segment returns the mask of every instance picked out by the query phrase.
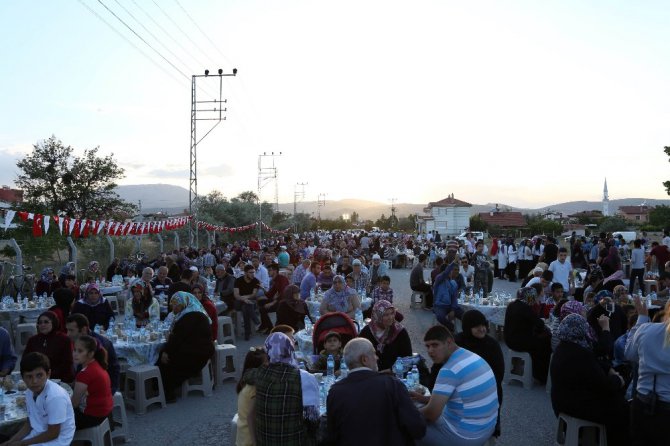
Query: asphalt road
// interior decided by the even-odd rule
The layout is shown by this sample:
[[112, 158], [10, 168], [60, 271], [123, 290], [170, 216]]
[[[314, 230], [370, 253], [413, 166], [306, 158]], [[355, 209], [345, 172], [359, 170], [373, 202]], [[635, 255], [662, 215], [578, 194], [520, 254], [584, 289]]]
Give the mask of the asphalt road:
[[[230, 421], [236, 412], [237, 402], [234, 382], [230, 380], [216, 388], [213, 396], [207, 398], [195, 393], [163, 409], [155, 405], [145, 415], [139, 416], [128, 410], [131, 442], [144, 445], [231, 445]], [[510, 385], [503, 384], [504, 399], [502, 409], [502, 434], [496, 444], [503, 446], [541, 446], [554, 444], [556, 419], [552, 411], [550, 398], [543, 387], [534, 386], [531, 390], [524, 390], [520, 384], [514, 383]], [[433, 314], [427, 311], [409, 308], [409, 269], [390, 271], [396, 306], [405, 316], [404, 324], [411, 336], [414, 351], [428, 357], [422, 342], [424, 331], [433, 324]], [[250, 341], [237, 340], [239, 368], [249, 347], [263, 344], [264, 337], [255, 334]], [[515, 292], [519, 284], [495, 279], [494, 290]], [[503, 343], [503, 352], [507, 350]]]

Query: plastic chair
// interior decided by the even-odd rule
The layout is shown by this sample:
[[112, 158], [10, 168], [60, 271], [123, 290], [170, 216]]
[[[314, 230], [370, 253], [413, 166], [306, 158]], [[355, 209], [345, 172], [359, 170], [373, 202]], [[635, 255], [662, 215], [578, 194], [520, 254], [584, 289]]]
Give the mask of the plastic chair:
[[233, 322], [231, 317], [225, 316], [218, 316], [218, 325], [217, 340], [218, 344], [235, 344], [235, 335]]
[[[126, 373], [126, 395], [125, 399], [126, 403], [132, 405], [137, 414], [144, 414], [149, 406], [156, 403], [160, 403], [162, 408], [166, 406], [166, 402], [159, 367], [148, 365], [142, 365], [129, 368]], [[155, 379], [157, 383], [157, 395], [148, 396], [147, 385], [152, 383]]]
[[18, 324], [15, 333], [15, 337], [14, 341], [15, 349], [16, 353], [19, 354], [23, 352], [26, 346], [27, 342], [29, 338], [37, 333], [37, 329], [35, 324], [31, 323], [25, 323], [21, 324]]
[[209, 360], [203, 368], [199, 376], [189, 378], [182, 383], [182, 398], [186, 398], [190, 392], [197, 391], [201, 391], [205, 397], [212, 396], [213, 393], [214, 379], [211, 360]]
[[229, 344], [224, 344], [215, 346], [215, 371], [216, 383], [222, 383], [228, 378], [236, 379], [237, 371], [237, 364], [236, 360], [237, 350], [236, 346]]
[[72, 441], [85, 441], [89, 442], [94, 446], [100, 446], [113, 445], [111, 431], [108, 418], [104, 420], [100, 425], [93, 427], [76, 431]]
[[556, 443], [561, 446], [607, 446], [606, 429], [604, 425], [595, 423], [569, 416], [561, 412], [558, 417], [558, 421]]
[[506, 380], [507, 385], [513, 381], [518, 381], [522, 383], [524, 388], [529, 389], [533, 387], [532, 365], [532, 361], [528, 352], [519, 352], [509, 349], [507, 364], [505, 368], [506, 372]]
[[122, 438], [125, 443], [128, 439], [129, 433], [129, 428], [123, 395], [117, 391], [113, 397], [113, 407], [111, 416], [112, 424], [114, 428], [111, 433], [113, 439], [118, 438]]

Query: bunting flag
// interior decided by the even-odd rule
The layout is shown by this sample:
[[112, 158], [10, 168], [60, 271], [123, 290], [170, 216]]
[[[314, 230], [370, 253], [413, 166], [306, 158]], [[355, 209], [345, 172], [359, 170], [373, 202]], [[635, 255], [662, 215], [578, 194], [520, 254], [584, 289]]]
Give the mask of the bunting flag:
[[12, 220], [13, 220], [15, 215], [16, 215], [16, 211], [12, 210], [8, 210], [5, 216], [5, 221], [4, 228], [5, 232], [11, 224]]
[[39, 214], [36, 214], [33, 219], [33, 223], [32, 232], [34, 237], [40, 237], [43, 235], [42, 226], [43, 219], [43, 215]]
[[50, 225], [50, 216], [44, 216], [44, 234], [46, 235], [48, 232]]

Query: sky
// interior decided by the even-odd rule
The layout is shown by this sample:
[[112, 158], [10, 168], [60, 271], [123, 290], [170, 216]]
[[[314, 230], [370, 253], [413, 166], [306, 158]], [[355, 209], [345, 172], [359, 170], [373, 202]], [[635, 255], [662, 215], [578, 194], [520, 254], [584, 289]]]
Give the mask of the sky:
[[[304, 200], [357, 198], [387, 203], [428, 203], [453, 195], [473, 204], [500, 203], [521, 207], [541, 207], [572, 200], [600, 200], [606, 176], [610, 198], [668, 198], [661, 183], [670, 178], [664, 146], [670, 145], [670, 43], [670, 3], [662, 1], [543, 1], [523, 0], [463, 2], [442, 0], [386, 1], [134, 0], [1, 0], [0, 5], [0, 184], [12, 185], [17, 173], [15, 161], [31, 151], [34, 144], [53, 135], [79, 152], [99, 145], [101, 154], [112, 154], [127, 174], [120, 184], [169, 183], [189, 188], [191, 75], [222, 68], [226, 74], [237, 68], [238, 76], [223, 78], [223, 96], [228, 100], [225, 120], [197, 145], [198, 193], [216, 190], [231, 198], [246, 190], [257, 191], [259, 160], [265, 173], [274, 160], [280, 202], [292, 202], [298, 183], [306, 183]], [[218, 77], [197, 79], [197, 100], [218, 97]], [[262, 200], [274, 201], [275, 183], [267, 179], [261, 190]], [[213, 123], [200, 120], [196, 133], [203, 136]]]

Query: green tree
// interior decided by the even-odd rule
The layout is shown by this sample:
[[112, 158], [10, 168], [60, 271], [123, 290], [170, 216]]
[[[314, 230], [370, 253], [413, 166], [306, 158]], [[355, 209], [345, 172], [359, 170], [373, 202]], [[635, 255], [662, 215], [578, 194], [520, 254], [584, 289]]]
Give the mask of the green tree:
[[625, 230], [631, 225], [627, 220], [620, 216], [612, 216], [610, 217], [606, 217], [600, 222], [599, 229], [600, 232], [612, 232]]
[[124, 177], [124, 170], [116, 164], [112, 155], [102, 157], [98, 156], [98, 147], [85, 150], [82, 156], [75, 156], [72, 146], [66, 146], [54, 136], [48, 139], [34, 144], [32, 152], [16, 163], [20, 171], [15, 182], [16, 186], [24, 191], [24, 207], [34, 212], [57, 214], [64, 214], [80, 218], [90, 218], [94, 219], [111, 218], [120, 214], [133, 214], [136, 210], [136, 206], [121, 199], [114, 191], [117, 185], [115, 181]]
[[358, 223], [360, 216], [356, 211], [353, 211], [351, 215], [351, 222], [354, 224]]
[[660, 205], [650, 210], [649, 217], [649, 224], [657, 228], [661, 228], [670, 227], [670, 207], [665, 205]]
[[[670, 194], [670, 181], [667, 181], [663, 182], [663, 184], [666, 189], [666, 192], [669, 196]], [[670, 158], [670, 146], [665, 146], [664, 149], [665, 154], [669, 156]]]
[[480, 231], [484, 232], [488, 230], [488, 224], [478, 215], [474, 215], [470, 217], [470, 223], [469, 223], [471, 232], [472, 231]]
[[548, 235], [554, 235], [559, 234], [563, 232], [563, 226], [560, 222], [546, 219], [543, 218], [541, 214], [538, 213], [534, 215], [525, 215], [527, 225], [530, 232], [535, 235], [543, 234]]

